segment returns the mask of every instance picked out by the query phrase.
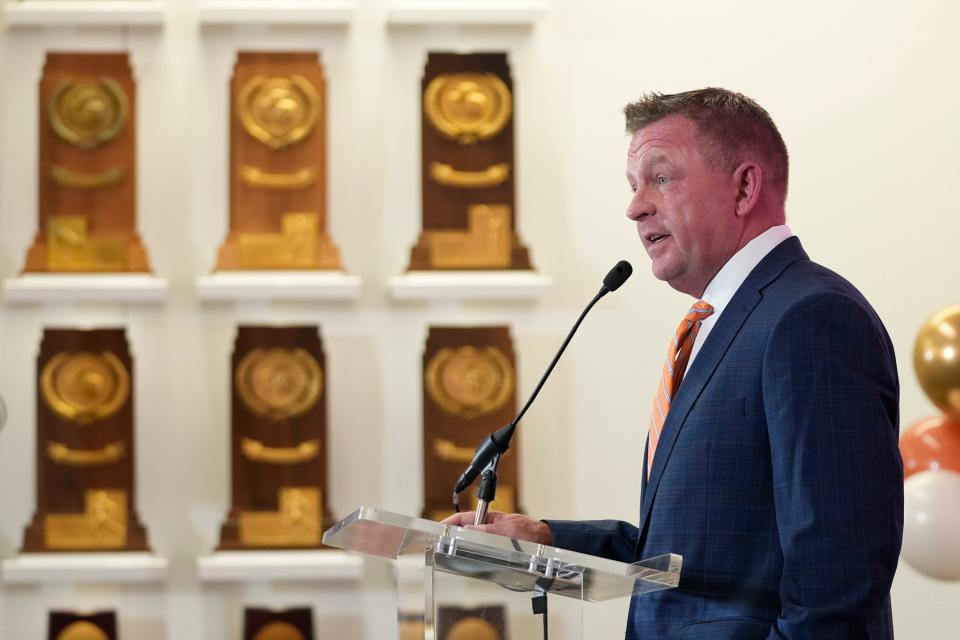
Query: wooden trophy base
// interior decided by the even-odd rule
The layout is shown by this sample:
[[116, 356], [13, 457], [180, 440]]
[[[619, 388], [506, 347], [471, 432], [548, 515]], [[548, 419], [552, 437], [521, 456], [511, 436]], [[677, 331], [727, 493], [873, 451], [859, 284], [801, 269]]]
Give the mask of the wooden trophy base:
[[[125, 492], [110, 490], [92, 490], [87, 492], [85, 511], [74, 513], [46, 513], [36, 512], [31, 522], [26, 528], [21, 553], [101, 552], [150, 551], [147, 541], [146, 530], [135, 511], [126, 511]], [[104, 507], [104, 500], [111, 505]]]
[[510, 208], [505, 205], [474, 205], [468, 209], [468, 227], [464, 230], [423, 230], [411, 252], [410, 270], [532, 270], [528, 249], [521, 242], [516, 232], [510, 228]]
[[[322, 505], [310, 506], [295, 506], [289, 489], [281, 489], [279, 499], [279, 509], [275, 511], [243, 511], [232, 508], [221, 528], [220, 542], [217, 551], [236, 550], [318, 550], [331, 549], [322, 544], [322, 533], [337, 523], [333, 516]], [[295, 488], [302, 493], [310, 488]], [[318, 496], [319, 491], [314, 488], [310, 495], [315, 491]], [[317, 517], [321, 512], [323, 517]]]
[[83, 242], [70, 247], [52, 246], [47, 242], [46, 234], [38, 233], [27, 254], [24, 273], [88, 273], [92, 272], [127, 273], [150, 273], [151, 271], [146, 249], [138, 236], [128, 237], [86, 237]]
[[301, 236], [284, 233], [252, 233], [231, 231], [218, 252], [217, 271], [230, 270], [342, 270], [340, 252], [326, 233]]

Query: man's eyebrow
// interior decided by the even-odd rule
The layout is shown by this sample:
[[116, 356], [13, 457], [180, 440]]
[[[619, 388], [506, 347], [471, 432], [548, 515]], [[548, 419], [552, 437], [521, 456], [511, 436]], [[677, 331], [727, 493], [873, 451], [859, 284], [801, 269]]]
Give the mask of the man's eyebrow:
[[643, 164], [648, 165], [659, 163], [669, 163], [670, 161], [669, 157], [665, 154], [661, 152], [654, 152], [649, 155], [643, 158]]

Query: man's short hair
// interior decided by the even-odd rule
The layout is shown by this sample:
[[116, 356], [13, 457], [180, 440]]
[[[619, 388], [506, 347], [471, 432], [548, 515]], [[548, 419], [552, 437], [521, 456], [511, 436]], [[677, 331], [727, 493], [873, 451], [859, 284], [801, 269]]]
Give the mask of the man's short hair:
[[788, 178], [788, 153], [784, 142], [769, 113], [753, 100], [741, 94], [724, 89], [712, 87], [675, 94], [649, 93], [624, 108], [627, 133], [631, 135], [656, 121], [671, 115], [678, 115], [691, 119], [696, 125], [702, 153], [711, 169], [732, 171], [744, 161], [751, 160], [761, 165], [767, 182], [786, 199]]

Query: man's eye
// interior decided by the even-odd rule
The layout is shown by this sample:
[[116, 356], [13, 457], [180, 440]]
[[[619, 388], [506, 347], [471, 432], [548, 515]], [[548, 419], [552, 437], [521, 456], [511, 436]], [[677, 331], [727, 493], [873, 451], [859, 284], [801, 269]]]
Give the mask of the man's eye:
[[662, 176], [657, 176], [656, 181], [657, 185], [664, 185], [669, 183], [670, 179], [669, 177], [661, 175]]

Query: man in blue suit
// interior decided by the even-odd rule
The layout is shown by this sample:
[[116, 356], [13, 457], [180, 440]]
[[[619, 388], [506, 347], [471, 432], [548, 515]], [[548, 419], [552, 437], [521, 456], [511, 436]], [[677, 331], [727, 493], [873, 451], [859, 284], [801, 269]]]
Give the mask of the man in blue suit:
[[652, 407], [650, 430], [643, 461], [639, 526], [617, 521], [537, 521], [515, 514], [492, 514], [484, 530], [628, 562], [671, 552], [684, 556], [679, 588], [633, 598], [627, 628], [627, 638], [765, 639], [820, 640], [894, 637], [889, 592], [900, 550], [903, 518], [902, 465], [898, 449], [898, 383], [893, 346], [873, 308], [847, 280], [810, 260], [784, 221], [789, 159], [782, 139], [768, 112], [747, 97], [719, 88], [668, 95], [653, 94], [627, 106], [625, 111], [630, 142], [626, 174], [634, 193], [626, 214], [634, 221], [656, 277], [697, 299], [674, 335]]

